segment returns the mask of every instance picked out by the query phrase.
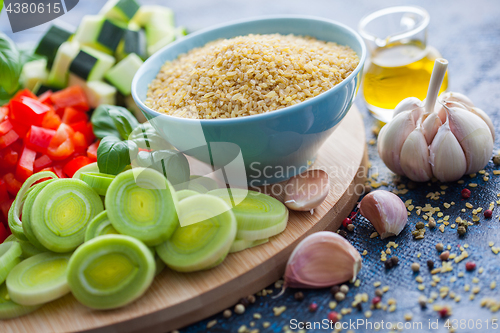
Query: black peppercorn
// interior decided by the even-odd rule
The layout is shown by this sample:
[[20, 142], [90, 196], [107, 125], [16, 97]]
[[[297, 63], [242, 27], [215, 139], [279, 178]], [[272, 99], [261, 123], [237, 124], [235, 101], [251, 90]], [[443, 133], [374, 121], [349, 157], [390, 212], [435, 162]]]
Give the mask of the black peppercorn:
[[294, 295], [295, 300], [300, 301], [302, 301], [304, 298], [304, 294], [301, 292], [296, 292]]
[[336, 285], [332, 287], [330, 291], [333, 296], [340, 291], [340, 287], [337, 285]]
[[248, 308], [249, 302], [247, 298], [241, 298], [238, 303], [243, 305], [246, 309], [247, 306]]
[[363, 308], [361, 302], [358, 302], [356, 305], [356, 309], [361, 312], [362, 310], [363, 312]]
[[390, 258], [390, 262], [391, 261], [393, 266], [394, 266], [398, 265], [399, 261], [398, 257], [394, 256]]
[[386, 260], [384, 263], [386, 269], [391, 269], [393, 266], [393, 264], [391, 260], [389, 259], [390, 260]]
[[431, 270], [434, 268], [434, 262], [432, 260], [428, 260], [427, 263], [427, 265], [430, 271]]
[[339, 235], [345, 238], [347, 238], [347, 232], [343, 230], [339, 230], [338, 233]]
[[467, 229], [462, 225], [458, 227], [457, 230], [458, 234], [460, 235], [464, 235], [467, 231]]

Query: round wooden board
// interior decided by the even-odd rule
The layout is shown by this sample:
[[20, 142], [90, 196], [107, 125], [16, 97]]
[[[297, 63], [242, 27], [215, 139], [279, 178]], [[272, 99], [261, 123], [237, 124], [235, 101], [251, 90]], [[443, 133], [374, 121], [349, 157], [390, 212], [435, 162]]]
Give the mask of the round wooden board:
[[270, 239], [268, 243], [244, 251], [229, 255], [222, 264], [213, 269], [194, 273], [184, 274], [165, 269], [155, 280], [145, 295], [132, 304], [120, 309], [108, 311], [96, 311], [79, 304], [71, 294], [45, 305], [40, 309], [27, 316], [0, 322], [0, 333], [11, 333], [76, 332], [80, 331], [103, 332], [167, 332], [201, 320], [235, 304], [240, 298], [257, 292], [282, 277], [289, 255], [297, 244], [307, 235], [320, 230], [336, 230], [355, 205], [358, 199], [364, 184], [367, 159], [363, 121], [357, 109], [353, 106], [343, 121], [321, 148], [313, 168], [322, 168], [330, 174], [331, 191], [322, 205], [315, 210], [313, 216], [308, 212], [291, 212], [287, 228], [283, 233]]

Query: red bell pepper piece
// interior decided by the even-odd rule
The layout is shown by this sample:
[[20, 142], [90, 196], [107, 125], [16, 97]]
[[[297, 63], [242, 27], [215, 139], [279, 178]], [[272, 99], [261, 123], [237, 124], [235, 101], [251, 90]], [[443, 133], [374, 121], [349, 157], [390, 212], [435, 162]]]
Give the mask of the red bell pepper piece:
[[13, 126], [13, 130], [21, 137], [25, 137], [31, 126], [32, 125], [22, 123], [10, 118], [9, 120]]
[[78, 122], [70, 125], [70, 126], [75, 132], [79, 132], [83, 134], [85, 137], [87, 145], [91, 145], [95, 140], [95, 136], [93, 132], [92, 124], [89, 122], [84, 121], [80, 121]]
[[0, 209], [4, 216], [7, 221], [8, 219], [8, 213], [12, 204], [12, 203], [14, 200], [15, 199], [11, 199], [4, 201], [0, 203]]
[[22, 183], [17, 180], [16, 179], [13, 173], [8, 173], [4, 175], [3, 179], [5, 182], [7, 187], [7, 191], [13, 196], [16, 196], [18, 192], [22, 185]]
[[4, 135], [8, 132], [13, 129], [13, 126], [11, 122], [7, 119], [2, 122], [0, 122], [0, 136], [3, 135]]
[[41, 170], [49, 167], [52, 166], [53, 162], [50, 158], [50, 157], [46, 155], [42, 155], [41, 157], [37, 158], [34, 162], [34, 170], [35, 172], [39, 172]]
[[59, 126], [62, 122], [60, 117], [59, 116], [54, 110], [51, 110], [46, 113], [44, 118], [42, 122], [42, 127], [45, 128], [50, 129], [57, 130]]
[[88, 147], [85, 136], [81, 133], [80, 132], [76, 132], [73, 136], [73, 143], [75, 148], [75, 152], [85, 154]]
[[91, 159], [85, 156], [79, 156], [74, 159], [66, 164], [63, 169], [64, 173], [69, 177], [73, 177], [74, 173], [80, 169], [82, 167], [91, 163], [93, 163]]
[[16, 169], [16, 179], [24, 182], [28, 178], [33, 174], [34, 170], [34, 162], [36, 158], [36, 151], [32, 150], [27, 147], [26, 146], [23, 150]]
[[66, 124], [73, 124], [81, 121], [88, 122], [88, 117], [86, 113], [84, 112], [79, 111], [76, 109], [72, 107], [66, 107], [64, 110], [63, 119], [62, 117], [62, 122]]
[[63, 90], [53, 93], [50, 99], [57, 109], [63, 109], [67, 107], [72, 107], [80, 111], [85, 112], [89, 110], [88, 101], [84, 91], [81, 87], [77, 86], [72, 86]]
[[28, 89], [24, 89], [19, 91], [18, 91], [11, 100], [16, 99], [18, 99], [22, 97], [28, 97], [33, 99], [37, 99], [37, 96]]
[[60, 178], [66, 178], [66, 177], [63, 171], [63, 165], [54, 165], [53, 168], [53, 172]]
[[51, 108], [35, 99], [23, 96], [16, 99], [12, 99], [10, 103], [10, 108], [11, 112], [10, 115], [12, 119], [19, 123], [30, 126], [35, 125], [39, 126], [41, 125], [46, 112], [52, 109]]
[[6, 182], [2, 179], [0, 179], [0, 202], [3, 202], [9, 200], [10, 198], [8, 193], [7, 188]]
[[47, 154], [51, 159], [56, 160], [63, 160], [69, 157], [74, 153], [75, 149], [73, 141], [74, 131], [66, 124], [62, 123], [59, 127], [51, 141], [48, 149]]
[[0, 222], [0, 243], [3, 243], [5, 240], [11, 233], [10, 232], [10, 228], [8, 231], [7, 229], [2, 222], [1, 224]]
[[29, 148], [41, 153], [44, 154], [49, 146], [52, 140], [56, 133], [56, 131], [51, 129], [47, 129], [40, 127], [36, 126], [32, 126], [25, 140], [25, 143]]
[[49, 90], [47, 91], [38, 97], [38, 100], [42, 103], [51, 106], [53, 105], [51, 99], [52, 94], [53, 94], [51, 90]]
[[0, 166], [1, 169], [8, 169], [6, 170], [13, 169], [17, 164], [18, 158], [19, 156], [18, 151], [14, 150], [12, 146], [10, 146], [1, 151], [0, 156], [1, 165]]
[[0, 150], [9, 146], [19, 139], [19, 135], [17, 134], [15, 130], [10, 130], [9, 132], [4, 135], [0, 136]]
[[87, 156], [94, 162], [98, 161], [97, 160], [97, 150], [99, 146], [100, 141], [96, 141], [88, 147], [87, 152]]
[[0, 121], [4, 120], [8, 115], [9, 113], [9, 109], [6, 105], [5, 107], [0, 107]]

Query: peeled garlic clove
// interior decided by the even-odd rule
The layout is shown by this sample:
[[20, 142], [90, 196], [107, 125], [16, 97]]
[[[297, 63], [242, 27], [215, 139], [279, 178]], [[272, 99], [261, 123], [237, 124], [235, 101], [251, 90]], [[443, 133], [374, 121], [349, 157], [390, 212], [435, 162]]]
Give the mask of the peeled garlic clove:
[[439, 128], [442, 124], [443, 123], [439, 117], [436, 113], [429, 113], [431, 114], [426, 114], [422, 116], [423, 118], [422, 126], [423, 128], [423, 132], [428, 146], [429, 145], [430, 145], [436, 134]]
[[298, 244], [292, 253], [288, 261], [285, 273], [285, 286], [296, 288], [322, 288], [332, 286], [346, 281], [355, 279], [361, 267], [361, 257], [358, 251], [344, 238], [336, 233], [327, 231], [323, 231], [309, 235]]
[[[493, 139], [488, 125], [477, 115], [462, 108], [452, 107], [447, 109], [449, 121], [449, 126], [452, 132], [460, 144], [466, 157], [467, 165], [465, 172], [466, 174], [474, 173], [482, 169], [488, 162], [493, 151]], [[452, 162], [455, 160], [451, 160], [448, 162]]]
[[393, 115], [393, 119], [399, 114], [406, 111], [411, 111], [416, 110], [418, 111], [412, 115], [417, 118], [414, 118], [415, 123], [420, 116], [423, 111], [424, 103], [419, 99], [415, 97], [409, 97], [404, 99], [398, 104], [394, 110]]
[[432, 171], [431, 166], [429, 163], [429, 155], [428, 144], [420, 126], [413, 130], [406, 139], [402, 147], [400, 157], [401, 162], [401, 167], [407, 177], [414, 181], [421, 182], [430, 180], [432, 177]]
[[430, 153], [430, 162], [432, 166], [432, 171], [435, 177], [442, 182], [449, 182], [458, 180], [465, 174], [467, 166], [466, 158], [461, 146], [457, 139], [450, 130], [449, 123], [447, 120], [439, 129], [429, 149]]
[[493, 142], [495, 139], [495, 131], [494, 126], [489, 116], [481, 109], [474, 107], [472, 107], [468, 109], [470, 111], [481, 118], [487, 125], [489, 128], [492, 136]]
[[322, 170], [317, 169], [315, 170], [309, 170], [304, 173], [295, 176], [289, 179], [285, 186], [285, 193], [284, 202], [287, 207], [293, 210], [300, 211], [309, 211], [319, 206], [324, 201], [328, 194], [330, 189], [330, 186], [328, 174]]
[[405, 205], [401, 199], [396, 195], [390, 192], [382, 190], [377, 190], [370, 193], [363, 198], [359, 206], [361, 214], [370, 221], [377, 231], [382, 239], [399, 234], [406, 225], [408, 216]]
[[399, 175], [405, 175], [400, 163], [400, 157], [401, 149], [407, 137], [416, 127], [415, 116], [421, 112], [418, 109], [413, 111], [407, 111], [400, 113], [382, 128], [378, 137], [378, 143], [377, 145], [379, 154], [383, 161], [390, 170]]

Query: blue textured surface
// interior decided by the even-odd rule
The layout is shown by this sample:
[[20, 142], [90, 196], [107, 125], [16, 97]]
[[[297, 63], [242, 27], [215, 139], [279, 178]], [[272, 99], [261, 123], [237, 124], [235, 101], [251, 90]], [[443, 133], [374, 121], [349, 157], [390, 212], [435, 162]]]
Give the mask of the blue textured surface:
[[[447, 298], [435, 303], [452, 305], [453, 313], [450, 319], [481, 319], [483, 328], [459, 328], [456, 332], [498, 332], [500, 329], [486, 329], [485, 321], [492, 318], [491, 312], [479, 305], [481, 297], [492, 297], [500, 301], [500, 287], [492, 291], [488, 287], [492, 280], [499, 282], [500, 258], [492, 253], [488, 245], [489, 241], [496, 242], [495, 246], [500, 246], [500, 223], [496, 217], [499, 209], [495, 208], [493, 220], [481, 219], [480, 223], [470, 227], [465, 237], [459, 239], [455, 230], [448, 227], [444, 233], [428, 230], [423, 241], [414, 241], [410, 233], [419, 219], [413, 214], [401, 235], [394, 239], [400, 245], [393, 253], [400, 258], [400, 266], [386, 271], [379, 259], [379, 254], [388, 241], [367, 238], [374, 229], [363, 219], [356, 219], [356, 231], [347, 237], [359, 251], [366, 249], [370, 252], [363, 259], [363, 267], [359, 277], [362, 282], [360, 288], [351, 288], [346, 301], [342, 302], [339, 308], [349, 307], [355, 293], [367, 292], [372, 299], [374, 290], [373, 282], [380, 281], [391, 288], [382, 299], [385, 303], [391, 296], [397, 300], [397, 310], [391, 313], [374, 310], [371, 322], [401, 322], [405, 313], [413, 313], [413, 322], [421, 322], [425, 325], [423, 330], [404, 330], [404, 332], [447, 332], [443, 320], [439, 320], [439, 330], [428, 330], [428, 320], [434, 321], [439, 317], [431, 308], [421, 311], [416, 300], [419, 294], [427, 295], [443, 286], [447, 286], [463, 298], [458, 304]], [[498, 59], [500, 48], [500, 1], [443, 1], [425, 0], [417, 3], [429, 11], [431, 18], [429, 29], [429, 43], [439, 49], [450, 62], [450, 89], [467, 94], [477, 106], [485, 110], [492, 118], [496, 128], [500, 129], [500, 63]], [[410, 1], [363, 1], [317, 0], [306, 1], [264, 0], [222, 0], [148, 1], [142, 3], [163, 3], [173, 8], [176, 13], [178, 23], [186, 26], [192, 31], [235, 19], [267, 14], [292, 14], [315, 15], [339, 21], [355, 29], [361, 17], [375, 10], [391, 5], [414, 4]], [[318, 321], [328, 317], [328, 303], [332, 298], [328, 290], [304, 291], [305, 300], [299, 303], [293, 299], [294, 290], [289, 290], [281, 297], [274, 300], [269, 297], [257, 297], [257, 302], [249, 307], [244, 314], [225, 319], [220, 314], [181, 330], [182, 333], [214, 332], [237, 332], [241, 325], [248, 326], [253, 321], [260, 332], [282, 332], [292, 318], [303, 321]], [[452, 283], [448, 282], [451, 277], [464, 270], [464, 262], [455, 266], [454, 271], [440, 276], [442, 280], [435, 289], [430, 287], [431, 276], [425, 266], [425, 261], [430, 258], [439, 262], [434, 245], [438, 242], [451, 245], [456, 253], [458, 244], [469, 244], [470, 259], [475, 261], [479, 267], [484, 267], [484, 273], [472, 272]], [[495, 195], [500, 192], [499, 176], [492, 176], [486, 184], [482, 180], [463, 177], [466, 182], [474, 181], [480, 185], [472, 191], [471, 204], [486, 207], [489, 202], [499, 199]], [[470, 219], [470, 212], [460, 213], [464, 203], [458, 194], [464, 185], [451, 184], [442, 200], [431, 203], [442, 206], [443, 201], [458, 203], [446, 214]], [[82, 0], [73, 11], [62, 18], [68, 22], [76, 22], [85, 14], [96, 13], [102, 2], [97, 0]], [[440, 190], [439, 184], [423, 185], [403, 196], [404, 200], [412, 198], [415, 205], [423, 205], [431, 200], [425, 198], [428, 192]], [[390, 182], [393, 176], [380, 162], [375, 147], [369, 146], [370, 161], [380, 174], [379, 180], [385, 179]], [[426, 290], [420, 292], [409, 265], [416, 260], [417, 252], [422, 252], [421, 270]], [[479, 276], [481, 291], [473, 302], [468, 299], [470, 292], [464, 292], [463, 284], [472, 284], [473, 276]], [[42, 26], [13, 36], [18, 41], [33, 41], [48, 27]], [[369, 138], [374, 138], [370, 130], [375, 122], [369, 115], [360, 97], [355, 102], [365, 116], [365, 128]], [[272, 307], [286, 305], [287, 309], [280, 317], [274, 317]], [[0, 18], [0, 31], [10, 31], [4, 12]], [[315, 301], [319, 306], [315, 313], [307, 312], [308, 303]], [[365, 318], [355, 310], [353, 314], [345, 316], [345, 320]], [[216, 318], [217, 324], [210, 329], [206, 328], [207, 322]], [[265, 320], [272, 323], [269, 328], [263, 329], [262, 324]], [[254, 321], [253, 313], [261, 313], [262, 319]], [[486, 169], [491, 175], [495, 167], [490, 163]], [[500, 147], [500, 142], [498, 138], [495, 143], [495, 153]], [[307, 332], [330, 332], [333, 330], [310, 330]], [[372, 330], [359, 329], [355, 332], [372, 332]], [[386, 329], [379, 332], [390, 332]]]

